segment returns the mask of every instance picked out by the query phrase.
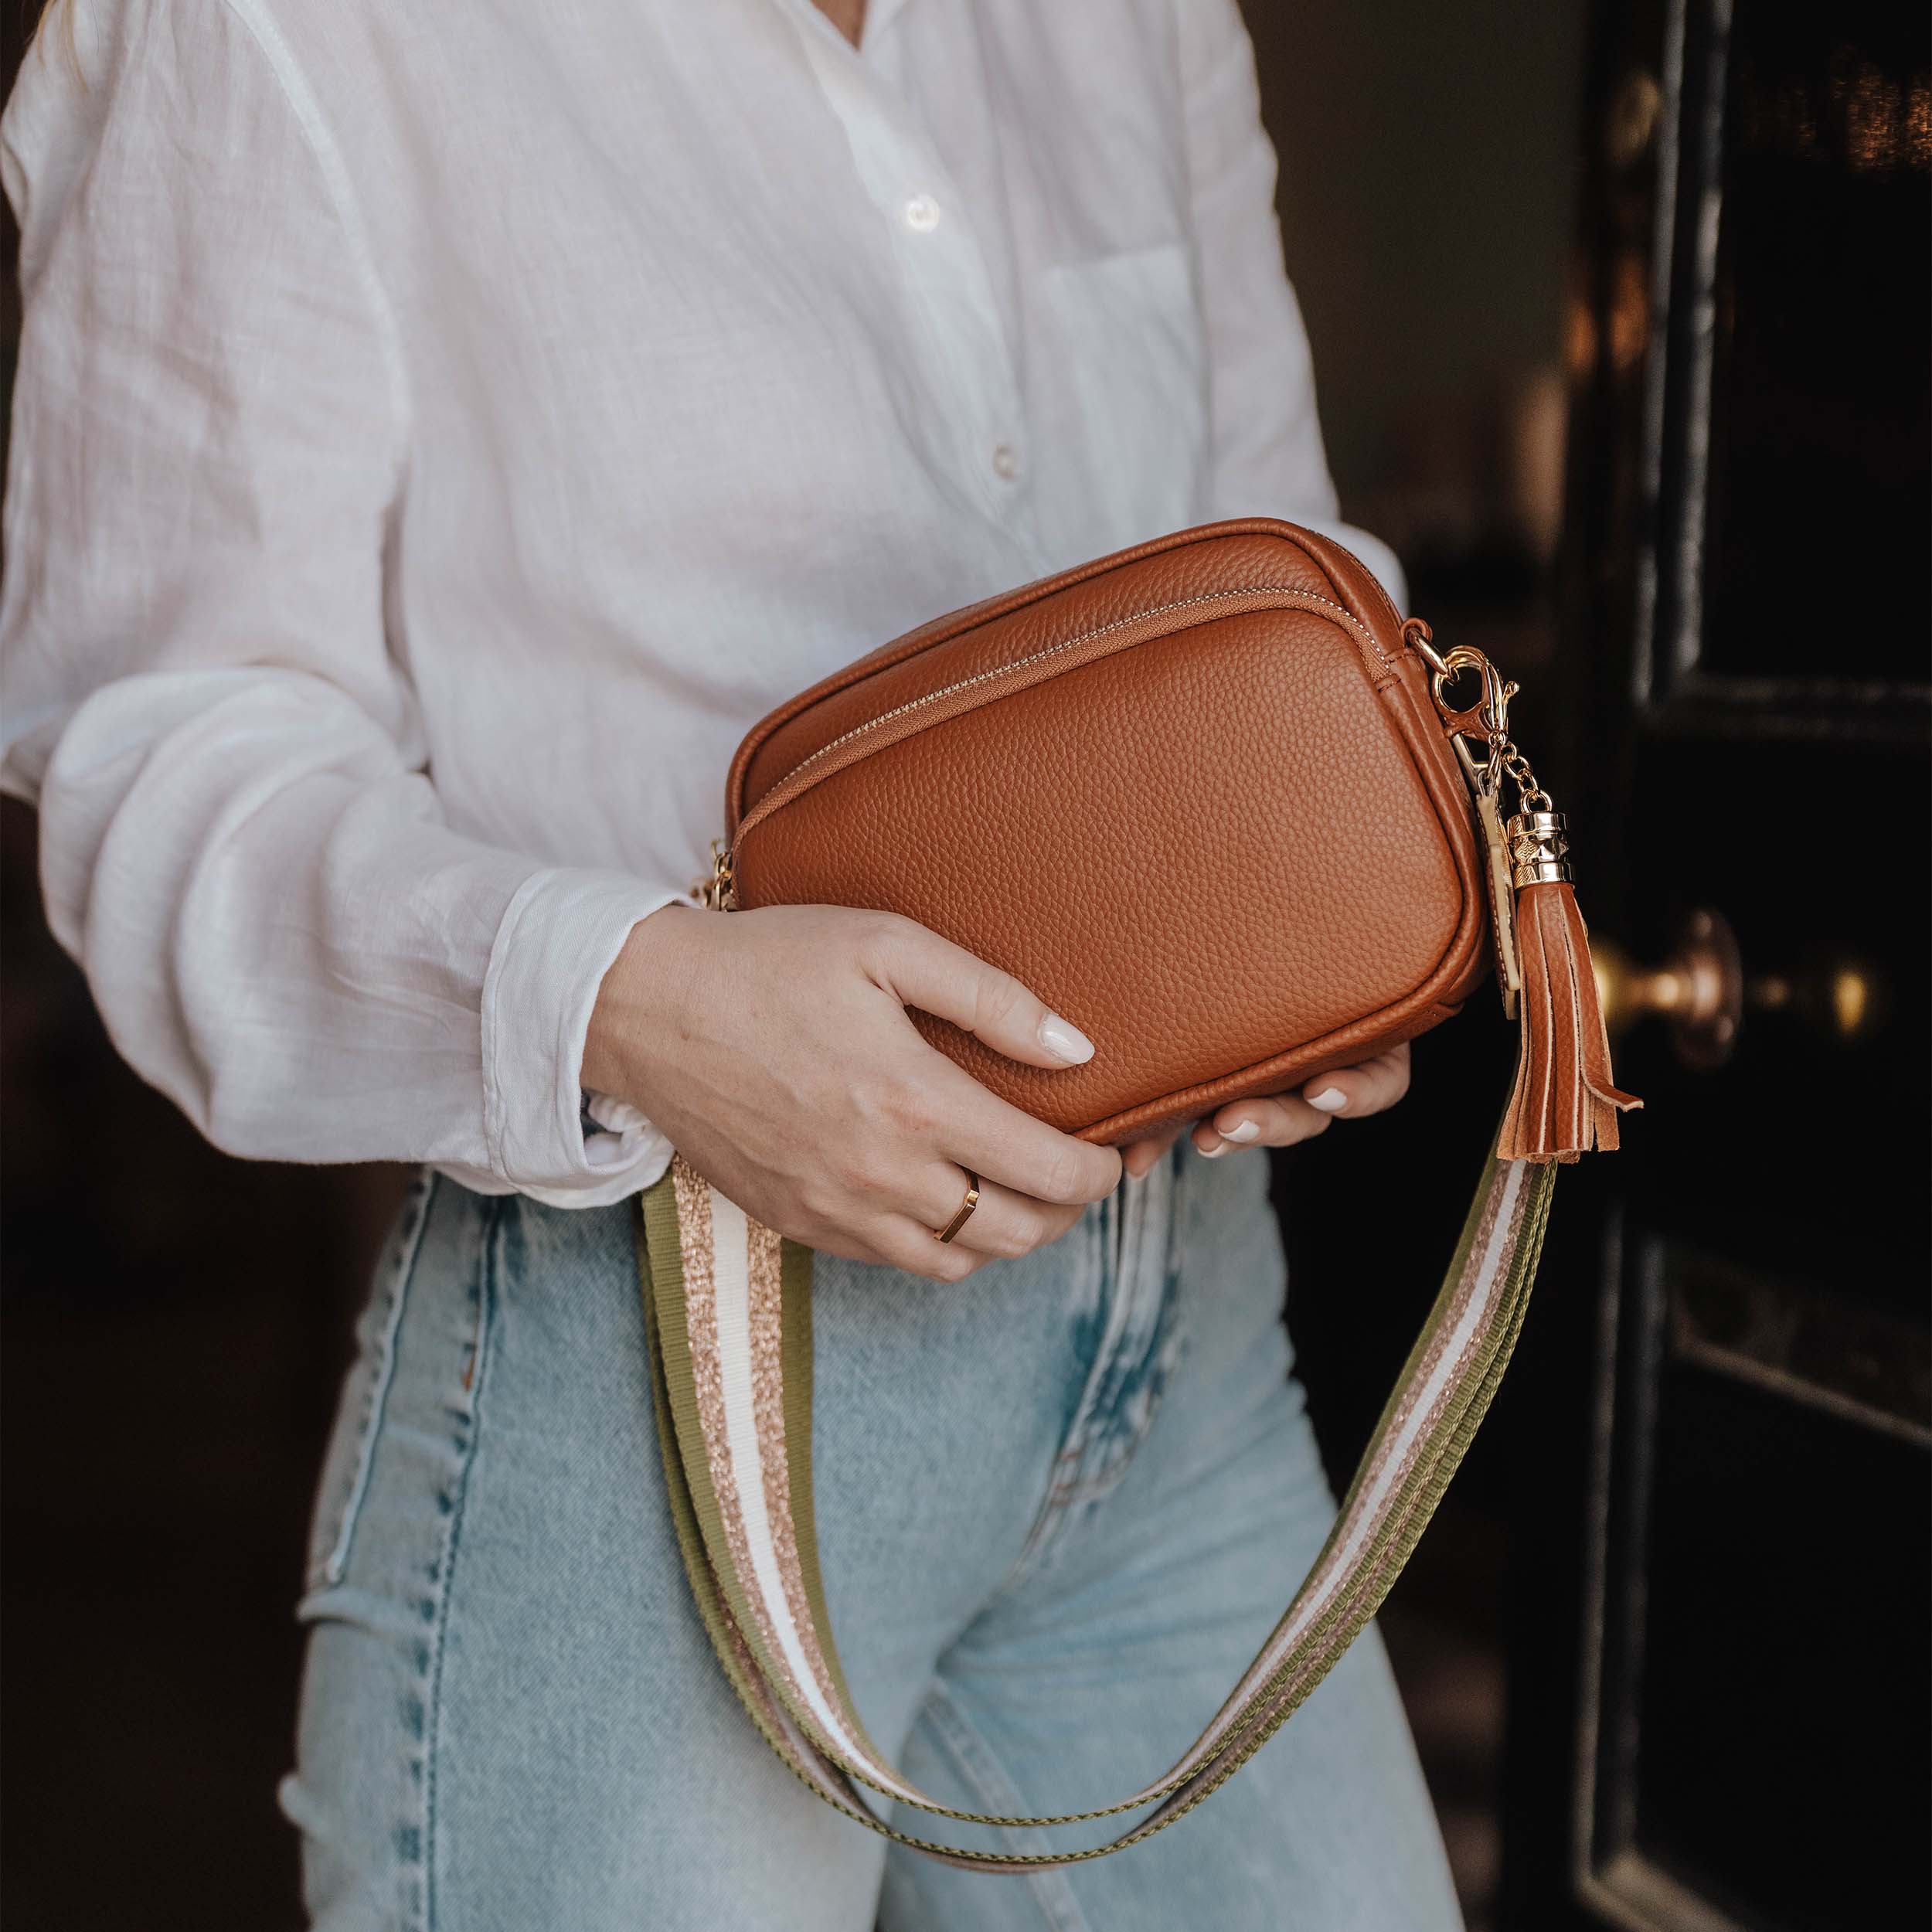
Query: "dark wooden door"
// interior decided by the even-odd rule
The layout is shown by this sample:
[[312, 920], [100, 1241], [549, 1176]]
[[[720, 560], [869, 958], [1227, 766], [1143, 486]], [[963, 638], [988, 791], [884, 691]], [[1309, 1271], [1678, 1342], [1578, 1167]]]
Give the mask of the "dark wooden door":
[[1505, 1852], [1506, 1923], [1526, 1927], [1916, 1929], [1927, 1925], [1932, 1387], [1927, 1315], [1928, 354], [1932, 354], [1932, 26], [1917, 0], [1644, 0], [1601, 9], [1591, 64], [1585, 244], [1576, 291], [1567, 583], [1556, 675], [1565, 740], [1551, 781], [1577, 828], [1579, 893], [1595, 936], [1624, 949], [1614, 1002], [1638, 1016], [1621, 1043], [1619, 1073], [1648, 1101], [1614, 1159], [1587, 1164], [1561, 1204], [1530, 1357], [1539, 1464], [1518, 1481]]

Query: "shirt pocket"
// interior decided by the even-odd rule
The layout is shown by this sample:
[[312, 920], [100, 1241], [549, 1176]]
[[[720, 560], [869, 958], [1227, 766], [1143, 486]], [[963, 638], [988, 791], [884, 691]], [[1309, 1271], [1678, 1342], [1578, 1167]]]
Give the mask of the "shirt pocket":
[[1056, 551], [1086, 556], [1124, 546], [1199, 521], [1207, 498], [1209, 418], [1206, 335], [1189, 247], [1179, 241], [1045, 269], [1038, 282], [1041, 332], [1048, 351], [1036, 394], [1042, 463], [1062, 472], [1042, 509]]

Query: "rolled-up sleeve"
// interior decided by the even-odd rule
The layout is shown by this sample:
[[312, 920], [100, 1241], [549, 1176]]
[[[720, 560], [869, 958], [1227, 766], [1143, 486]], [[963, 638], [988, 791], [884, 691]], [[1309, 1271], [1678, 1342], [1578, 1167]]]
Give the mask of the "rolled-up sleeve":
[[635, 922], [679, 895], [673, 886], [504, 851], [451, 828], [440, 803], [388, 582], [407, 458], [410, 400], [401, 347], [326, 132], [276, 46], [218, 0], [63, 10], [32, 49], [0, 131], [0, 167], [21, 224], [24, 320], [5, 501], [6, 581], [0, 605], [0, 784], [39, 806], [44, 892], [55, 934], [82, 965], [117, 1047], [219, 1145], [240, 1155], [300, 1161], [427, 1160], [480, 1187], [580, 1206], [618, 1199], [655, 1176], [668, 1151], [631, 1109], [586, 1144], [577, 1087], [585, 1031], [599, 982]]
[[1376, 537], [1342, 522], [1321, 435], [1308, 333], [1286, 269], [1274, 202], [1277, 157], [1262, 124], [1253, 49], [1236, 0], [1175, 0], [1190, 195], [1209, 366], [1213, 514], [1219, 518], [1265, 514], [1283, 516], [1336, 536], [1373, 571], [1400, 608], [1406, 608], [1404, 574], [1393, 553]]

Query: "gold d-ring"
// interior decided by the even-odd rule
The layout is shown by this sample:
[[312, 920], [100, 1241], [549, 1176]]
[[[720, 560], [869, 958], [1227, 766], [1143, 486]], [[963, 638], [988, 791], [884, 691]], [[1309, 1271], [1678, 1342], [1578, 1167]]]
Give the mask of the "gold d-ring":
[[969, 1169], [965, 1171], [968, 1184], [960, 1207], [944, 1229], [934, 1230], [935, 1239], [943, 1244], [951, 1243], [971, 1216], [978, 1204], [980, 1196], [979, 1177]]

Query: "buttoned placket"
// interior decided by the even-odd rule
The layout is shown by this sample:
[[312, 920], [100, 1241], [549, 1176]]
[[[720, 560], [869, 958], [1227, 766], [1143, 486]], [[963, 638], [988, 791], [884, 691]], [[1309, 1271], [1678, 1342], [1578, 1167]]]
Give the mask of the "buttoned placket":
[[[1015, 358], [985, 257], [962, 196], [927, 138], [886, 81], [809, 0], [779, 0], [794, 19], [818, 80], [844, 129], [860, 181], [886, 222], [921, 335], [930, 393], [954, 426], [957, 470], [964, 485], [997, 520], [1012, 526], [1022, 510], [1027, 471], [1024, 416]], [[873, 0], [861, 46], [882, 33], [902, 0]]]

